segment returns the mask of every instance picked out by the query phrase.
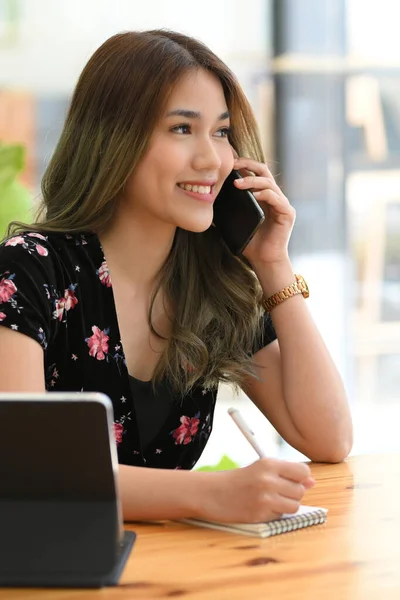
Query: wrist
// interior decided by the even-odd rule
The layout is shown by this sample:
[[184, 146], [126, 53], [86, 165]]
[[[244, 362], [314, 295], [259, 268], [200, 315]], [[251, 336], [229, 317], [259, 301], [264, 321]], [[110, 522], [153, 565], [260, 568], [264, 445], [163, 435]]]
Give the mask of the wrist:
[[193, 472], [192, 470], [191, 475], [193, 476], [191, 490], [189, 497], [187, 499], [187, 505], [186, 510], [190, 512], [190, 517], [202, 519], [210, 518], [214, 511], [214, 506], [218, 499], [219, 494], [218, 489], [221, 477], [220, 478], [221, 472]]
[[185, 470], [157, 469], [124, 465], [119, 465], [118, 478], [118, 484], [122, 505], [124, 520], [148, 520], [194, 518], [205, 518], [209, 509], [215, 502], [217, 486], [213, 484], [216, 473], [200, 472]]
[[292, 265], [289, 259], [272, 263], [262, 263], [255, 266], [253, 268], [258, 278], [264, 293], [265, 298], [269, 297], [295, 282], [295, 273]]

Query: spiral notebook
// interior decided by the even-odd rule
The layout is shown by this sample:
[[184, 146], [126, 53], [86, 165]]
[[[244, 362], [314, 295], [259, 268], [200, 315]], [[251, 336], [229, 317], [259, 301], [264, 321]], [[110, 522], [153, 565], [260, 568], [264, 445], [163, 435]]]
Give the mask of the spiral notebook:
[[182, 519], [181, 522], [207, 528], [215, 529], [235, 533], [263, 538], [281, 534], [311, 526], [321, 524], [326, 521], [328, 510], [320, 507], [306, 506], [301, 506], [297, 512], [292, 514], [283, 514], [279, 519], [267, 522], [250, 524], [241, 523], [222, 523], [198, 519]]

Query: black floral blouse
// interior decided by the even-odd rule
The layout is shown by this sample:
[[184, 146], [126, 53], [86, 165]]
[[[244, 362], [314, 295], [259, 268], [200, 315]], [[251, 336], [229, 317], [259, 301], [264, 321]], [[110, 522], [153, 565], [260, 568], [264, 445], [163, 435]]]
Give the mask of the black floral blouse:
[[[110, 275], [99, 239], [95, 234], [56, 234], [24, 233], [11, 238], [0, 245], [0, 324], [27, 335], [40, 343], [44, 351], [45, 383], [47, 391], [93, 391], [105, 393], [112, 400], [114, 411], [114, 429], [120, 463], [158, 468], [189, 469], [195, 465], [205, 447], [211, 432], [217, 391], [204, 390], [200, 384], [184, 397], [175, 398], [167, 383], [162, 381], [160, 398], [165, 399], [170, 408], [163, 423], [149, 442], [142, 446], [132, 392], [135, 388], [130, 383], [119, 330]], [[268, 315], [265, 328], [264, 345], [277, 338]]]

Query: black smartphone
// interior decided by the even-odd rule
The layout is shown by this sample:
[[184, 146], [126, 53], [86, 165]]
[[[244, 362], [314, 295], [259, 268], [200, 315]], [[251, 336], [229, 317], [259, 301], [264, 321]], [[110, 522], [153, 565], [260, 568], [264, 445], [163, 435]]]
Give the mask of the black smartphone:
[[265, 218], [265, 215], [251, 191], [238, 189], [234, 184], [234, 180], [242, 177], [238, 171], [233, 170], [227, 178], [215, 200], [214, 205], [214, 216], [213, 223], [218, 229], [221, 235], [231, 252], [236, 255], [241, 254], [250, 241]]

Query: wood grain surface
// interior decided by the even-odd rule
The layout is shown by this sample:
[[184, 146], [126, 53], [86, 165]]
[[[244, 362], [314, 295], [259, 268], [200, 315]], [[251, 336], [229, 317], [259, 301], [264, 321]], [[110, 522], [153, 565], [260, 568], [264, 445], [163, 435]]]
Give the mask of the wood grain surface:
[[99, 590], [0, 589], [0, 600], [105, 600], [179, 598], [193, 600], [256, 600], [260, 599], [315, 600], [392, 600], [400, 598], [400, 455], [369, 455], [349, 458], [347, 462], [337, 465], [311, 464], [313, 474], [317, 481], [316, 487], [307, 493], [304, 503], [329, 508], [328, 519], [325, 524], [263, 540], [240, 535], [192, 527], [176, 523], [132, 524], [125, 526], [136, 530], [138, 537], [118, 587]]

